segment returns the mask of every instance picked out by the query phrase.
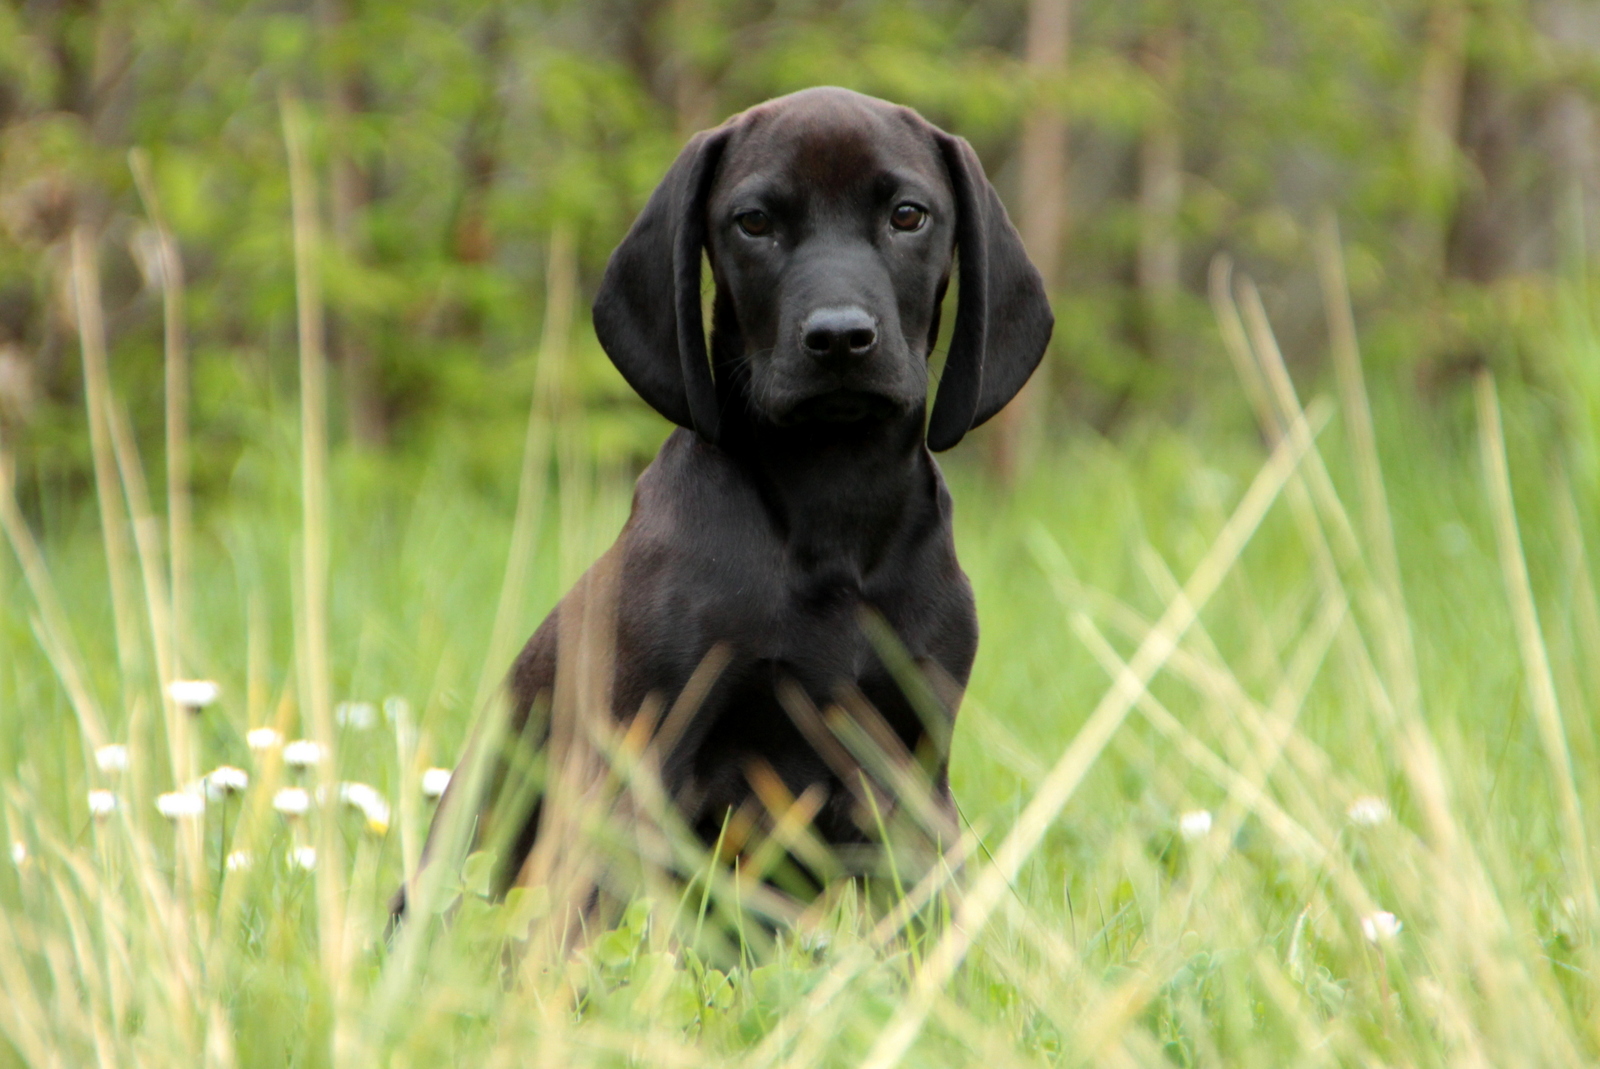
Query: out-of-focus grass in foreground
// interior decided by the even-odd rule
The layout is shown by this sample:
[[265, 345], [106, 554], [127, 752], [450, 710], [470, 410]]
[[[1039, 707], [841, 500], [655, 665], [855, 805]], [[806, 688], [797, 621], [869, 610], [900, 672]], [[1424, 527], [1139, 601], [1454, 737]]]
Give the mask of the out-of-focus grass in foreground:
[[[0, 1065], [992, 1065], [1591, 1065], [1600, 1054], [1595, 949], [1600, 620], [1588, 551], [1595, 538], [1595, 329], [1580, 312], [1556, 325], [1573, 373], [1556, 396], [1481, 378], [1425, 409], [1385, 388], [1368, 401], [1349, 340], [1335, 334], [1338, 376], [1300, 408], [1250, 290], [1217, 277], [1219, 319], [1262, 433], [1198, 435], [1153, 426], [1115, 443], [1068, 436], [1010, 492], [959, 456], [949, 463], [962, 557], [981, 604], [983, 645], [954, 739], [953, 790], [981, 847], [909, 927], [884, 920], [885, 897], [838, 886], [793, 929], [740, 921], [737, 879], [658, 884], [571, 955], [547, 950], [551, 903], [537, 887], [489, 902], [482, 856], [446, 878], [440, 914], [415, 916], [398, 942], [384, 941], [385, 905], [430, 818], [422, 771], [451, 763], [505, 656], [620, 527], [630, 488], [538, 436], [516, 540], [509, 510], [463, 484], [447, 444], [420, 479], [401, 480], [370, 456], [334, 454], [325, 529], [303, 523], [301, 440], [262, 440], [245, 453], [228, 501], [200, 511], [186, 567], [187, 613], [173, 625], [161, 531], [108, 403], [106, 494], [123, 522], [109, 541], [95, 515], [53, 510], [31, 530], [3, 492], [9, 550], [0, 564], [0, 789], [10, 861], [0, 865]], [[327, 538], [327, 724], [312, 721], [305, 543]], [[221, 764], [248, 772], [243, 791], [213, 790], [201, 816], [163, 816], [156, 799]], [[332, 744], [324, 762], [298, 769], [245, 737], [262, 726]], [[164, 698], [164, 674], [216, 679], [222, 698], [194, 714]], [[510, 549], [522, 576], [491, 639]]]

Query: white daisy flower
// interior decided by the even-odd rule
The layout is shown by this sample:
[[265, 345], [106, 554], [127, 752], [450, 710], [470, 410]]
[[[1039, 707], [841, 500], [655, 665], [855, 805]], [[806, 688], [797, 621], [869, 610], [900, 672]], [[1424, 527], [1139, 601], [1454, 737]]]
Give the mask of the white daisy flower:
[[436, 799], [442, 796], [448, 786], [452, 776], [451, 770], [437, 767], [432, 767], [423, 772], [421, 778], [421, 789], [424, 796], [430, 799]]
[[289, 853], [290, 866], [305, 870], [311, 870], [315, 868], [317, 860], [317, 852], [315, 846], [296, 846]]
[[409, 702], [403, 696], [390, 696], [383, 701], [383, 710], [386, 721], [391, 725], [409, 720], [410, 710]]
[[26, 844], [20, 840], [13, 841], [10, 847], [10, 856], [15, 866], [21, 867], [27, 863], [29, 856], [28, 850]]
[[376, 789], [367, 784], [359, 782], [344, 782], [339, 785], [339, 795], [340, 801], [354, 808], [364, 809], [375, 801], [381, 802], [381, 797]]
[[1381, 798], [1368, 795], [1356, 798], [1348, 807], [1346, 813], [1348, 819], [1354, 824], [1364, 826], [1375, 826], [1386, 822], [1391, 816], [1390, 806]]
[[289, 818], [299, 817], [309, 810], [312, 798], [305, 789], [297, 787], [287, 787], [279, 790], [275, 793], [272, 804], [274, 809]]
[[186, 790], [162, 793], [156, 800], [157, 808], [163, 816], [171, 820], [197, 817], [203, 814], [205, 809], [205, 799], [202, 794]]
[[214, 703], [220, 695], [220, 687], [216, 682], [209, 680], [174, 680], [168, 684], [167, 693], [173, 702], [193, 712], [197, 712]]
[[299, 769], [310, 768], [320, 763], [324, 755], [323, 748], [317, 741], [306, 739], [298, 739], [285, 744], [283, 751], [284, 762], [291, 767]]
[[283, 738], [281, 733], [272, 727], [258, 727], [248, 731], [246, 737], [247, 744], [252, 751], [261, 752], [276, 748], [283, 744]]
[[1209, 810], [1200, 809], [1182, 813], [1179, 817], [1178, 825], [1181, 836], [1188, 841], [1193, 841], [1201, 839], [1211, 831], [1213, 823], [1213, 816]]
[[362, 701], [346, 701], [338, 704], [335, 709], [335, 720], [337, 725], [358, 730], [368, 730], [376, 723], [377, 709], [373, 703]]
[[109, 744], [96, 748], [94, 755], [97, 768], [103, 773], [114, 774], [127, 770], [129, 758], [127, 746], [123, 744]]
[[389, 804], [376, 789], [364, 783], [354, 782], [340, 783], [339, 794], [341, 802], [361, 811], [366, 818], [369, 829], [375, 834], [382, 835], [388, 830], [391, 813]]
[[97, 819], [103, 819], [109, 816], [117, 807], [117, 797], [112, 791], [105, 789], [95, 789], [88, 792], [88, 805], [91, 815]]
[[390, 805], [385, 798], [380, 795], [375, 795], [362, 810], [368, 820], [369, 828], [379, 834], [387, 831], [391, 815]]
[[1362, 932], [1368, 940], [1375, 944], [1391, 941], [1403, 929], [1403, 922], [1399, 921], [1392, 912], [1385, 911], [1377, 911], [1361, 919]]
[[231, 872], [246, 870], [252, 867], [254, 859], [249, 851], [241, 849], [232, 851], [226, 856], [225, 863], [226, 869]]
[[242, 792], [248, 788], [249, 776], [245, 771], [233, 766], [223, 765], [209, 772], [204, 778], [206, 794], [213, 799], [220, 799], [229, 794]]

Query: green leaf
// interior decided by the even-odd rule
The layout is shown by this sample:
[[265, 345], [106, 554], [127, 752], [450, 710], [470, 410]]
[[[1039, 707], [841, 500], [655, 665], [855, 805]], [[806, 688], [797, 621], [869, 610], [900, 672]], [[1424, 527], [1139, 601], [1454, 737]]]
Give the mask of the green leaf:
[[595, 959], [607, 967], [617, 968], [628, 962], [638, 944], [636, 937], [624, 929], [618, 929], [606, 933], [597, 940], [594, 947]]
[[654, 908], [654, 901], [649, 898], [640, 898], [631, 903], [625, 914], [622, 926], [635, 933], [642, 933], [646, 930]]
[[488, 896], [492, 883], [496, 861], [495, 855], [487, 850], [473, 853], [466, 858], [462, 872], [463, 882], [465, 891], [480, 896]]
[[640, 954], [635, 965], [633, 981], [640, 984], [648, 984], [659, 981], [665, 983], [677, 969], [677, 959], [672, 953], [657, 952]]
[[711, 969], [705, 974], [704, 987], [706, 994], [706, 1002], [720, 1010], [728, 1010], [733, 1004], [736, 997], [735, 987], [728, 977], [718, 969]]
[[517, 887], [508, 892], [504, 905], [505, 937], [526, 940], [531, 922], [541, 919], [549, 913], [551, 902], [548, 887], [542, 885], [535, 887]]
[[703, 1006], [685, 977], [671, 987], [661, 1005], [661, 1022], [670, 1027], [682, 1028], [691, 1025], [699, 1016]]

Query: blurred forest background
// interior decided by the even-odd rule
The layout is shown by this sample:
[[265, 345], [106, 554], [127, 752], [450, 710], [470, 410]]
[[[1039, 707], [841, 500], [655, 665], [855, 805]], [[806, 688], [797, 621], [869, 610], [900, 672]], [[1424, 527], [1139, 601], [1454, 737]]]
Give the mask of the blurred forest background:
[[[294, 412], [296, 343], [290, 192], [281, 112], [288, 96], [305, 106], [318, 184], [337, 446], [423, 457], [447, 442], [485, 482], [506, 486], [523, 433], [553, 267], [577, 282], [575, 326], [550, 381], [578, 442], [601, 465], [625, 470], [650, 457], [666, 428], [625, 390], [586, 329], [587, 296], [612, 248], [687, 135], [765, 98], [813, 84], [836, 83], [905, 103], [974, 143], [1047, 279], [1059, 316], [1046, 373], [976, 454], [1003, 466], [1064, 427], [1113, 433], [1139, 416], [1246, 424], [1206, 300], [1207, 265], [1224, 252], [1260, 284], [1296, 374], [1318, 375], [1327, 344], [1314, 253], [1321, 220], [1336, 216], [1374, 388], [1448, 395], [1484, 363], [1534, 386], [1555, 381], [1542, 330], [1560, 285], [1580, 284], [1600, 238], [1600, 4], [1581, 0], [1058, 0], [797, 3], [778, 0], [8, 0], [0, 6], [0, 431], [27, 501], [86, 497], [91, 468], [72, 295], [70, 237], [76, 228], [98, 241], [113, 378], [148, 456], [162, 438], [162, 268], [152, 211], [162, 211], [181, 248], [194, 379], [195, 475], [201, 495], [224, 488], [243, 445]], [[155, 203], [139, 194], [129, 150], [147, 157]]]

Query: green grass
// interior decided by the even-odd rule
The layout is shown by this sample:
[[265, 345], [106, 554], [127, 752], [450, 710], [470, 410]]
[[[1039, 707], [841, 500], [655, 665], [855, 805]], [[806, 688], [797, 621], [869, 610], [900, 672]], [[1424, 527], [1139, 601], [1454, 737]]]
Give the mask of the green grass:
[[[513, 493], [473, 486], [448, 442], [424, 466], [336, 452], [329, 478], [329, 587], [326, 662], [334, 701], [369, 701], [400, 716], [336, 730], [336, 777], [371, 783], [396, 805], [386, 835], [341, 805], [289, 822], [270, 810], [271, 792], [296, 775], [246, 749], [246, 729], [274, 723], [290, 737], [311, 735], [299, 444], [292, 429], [247, 448], [227, 494], [198, 511], [184, 673], [218, 680], [223, 699], [191, 722], [162, 704], [148, 605], [162, 603], [165, 563], [113, 548], [133, 594], [120, 650], [104, 545], [93, 509], [51, 497], [32, 512], [45, 570], [28, 577], [12, 555], [0, 563], [0, 777], [6, 834], [27, 856], [0, 869], [0, 1064], [57, 1065], [1146, 1065], [1589, 1065], [1600, 1055], [1594, 935], [1600, 620], [1585, 550], [1595, 539], [1593, 388], [1580, 374], [1597, 341], [1577, 313], [1559, 336], [1573, 373], [1550, 393], [1502, 387], [1514, 515], [1500, 498], [1498, 408], [1489, 380], [1423, 407], [1395, 389], [1308, 399], [1309, 421], [1280, 393], [1265, 436], [1141, 426], [1114, 443], [1068, 434], [1009, 492], [990, 483], [969, 452], [949, 462], [962, 560], [978, 592], [983, 642], [953, 743], [952, 782], [964, 816], [981, 841], [955, 883], [903, 929], [883, 920], [893, 896], [840, 885], [792, 928], [739, 919], [735, 881], [652, 882], [611, 931], [588, 931], [570, 953], [549, 950], [554, 914], [537, 888], [503, 905], [480, 898], [482, 861], [468, 859], [455, 912], [416, 920], [400, 944], [383, 941], [384, 904], [429, 817], [417, 774], [455, 759], [485, 685], [505, 667], [491, 634], [512, 544]], [[626, 514], [629, 485], [557, 447], [528, 526], [526, 579], [505, 616], [518, 641], [611, 538]], [[175, 830], [154, 808], [182, 764], [248, 768], [251, 788]], [[94, 768], [94, 722], [132, 751], [120, 778]], [[1258, 328], [1240, 366], [1271, 397], [1270, 341]], [[120, 808], [96, 822], [85, 799], [96, 786], [117, 791]], [[1364, 465], [1361, 414], [1374, 420], [1381, 472]], [[291, 849], [324, 846], [314, 873], [289, 866]], [[1392, 937], [1365, 935], [1380, 910], [1400, 922]], [[1209, 832], [1184, 836], [1182, 814], [1209, 812]], [[1352, 820], [1351, 804], [1380, 798], [1376, 822]], [[255, 864], [227, 872], [223, 856], [240, 848]], [[168, 746], [189, 724], [197, 756]]]

